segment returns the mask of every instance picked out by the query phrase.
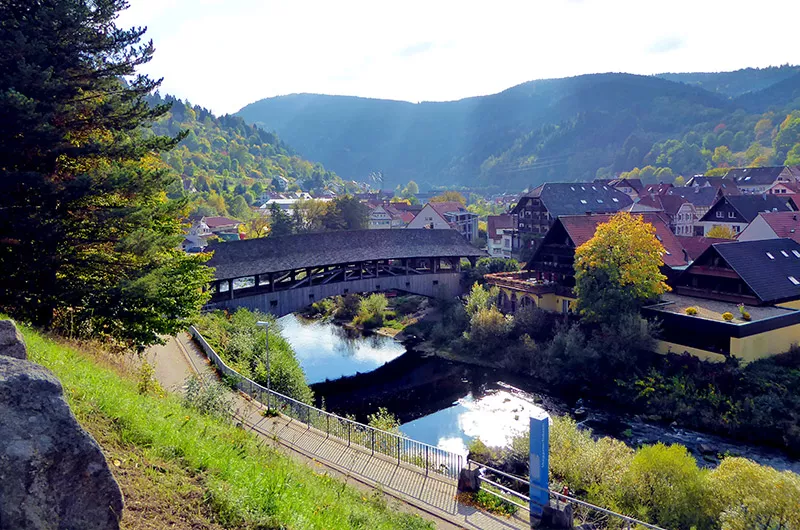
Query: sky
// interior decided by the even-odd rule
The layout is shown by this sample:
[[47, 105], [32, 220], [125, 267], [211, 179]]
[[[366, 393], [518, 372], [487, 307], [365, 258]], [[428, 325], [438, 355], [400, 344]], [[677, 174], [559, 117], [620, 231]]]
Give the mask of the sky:
[[611, 71], [644, 74], [667, 72], [720, 71], [800, 62], [797, 33], [778, 21], [800, 20], [800, 0], [492, 0], [360, 1], [338, 0], [129, 0], [131, 5], [117, 20], [120, 27], [146, 26], [156, 48], [155, 58], [140, 71], [164, 80], [160, 90], [224, 115], [262, 98], [301, 92], [347, 95], [412, 101], [442, 101], [495, 93], [529, 80]]

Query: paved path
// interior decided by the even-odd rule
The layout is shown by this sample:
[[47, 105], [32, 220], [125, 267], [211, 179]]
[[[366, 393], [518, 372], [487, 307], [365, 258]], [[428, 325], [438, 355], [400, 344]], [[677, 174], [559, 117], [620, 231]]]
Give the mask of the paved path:
[[[382, 455], [371, 455], [369, 451], [356, 446], [348, 447], [346, 443], [284, 416], [266, 418], [261, 415], [262, 405], [240, 394], [237, 403], [237, 419], [248, 428], [264, 437], [268, 441], [309, 465], [321, 467], [357, 487], [374, 489], [378, 488], [386, 494], [404, 502], [415, 512], [434, 522], [438, 528], [449, 529], [456, 528], [498, 530], [530, 529], [526, 511], [521, 510], [514, 518], [496, 516], [456, 502], [456, 484], [453, 480], [437, 476], [428, 476], [417, 468], [403, 464]], [[213, 373], [207, 359], [187, 334], [182, 334], [154, 352], [153, 360], [159, 381], [167, 388], [176, 389], [181, 386], [177, 382], [183, 380], [190, 372]]]

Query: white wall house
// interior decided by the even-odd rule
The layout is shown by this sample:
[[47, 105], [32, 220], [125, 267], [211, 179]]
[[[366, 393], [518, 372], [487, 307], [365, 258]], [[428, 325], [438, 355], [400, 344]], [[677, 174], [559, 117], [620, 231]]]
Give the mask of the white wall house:
[[673, 218], [674, 234], [681, 236], [692, 236], [694, 233], [694, 226], [699, 217], [698, 218], [696, 207], [692, 204], [688, 202], [683, 202]]
[[454, 202], [443, 202], [441, 203], [427, 203], [417, 215], [408, 223], [407, 228], [414, 229], [454, 229], [460, 232], [468, 241], [473, 242], [477, 239], [478, 231], [478, 216], [475, 214], [466, 210], [460, 203]]

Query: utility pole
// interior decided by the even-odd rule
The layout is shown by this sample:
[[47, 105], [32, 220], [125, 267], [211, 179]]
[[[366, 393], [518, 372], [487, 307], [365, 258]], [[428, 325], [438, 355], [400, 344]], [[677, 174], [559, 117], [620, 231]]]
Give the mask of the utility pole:
[[271, 373], [270, 369], [269, 350], [269, 321], [258, 321], [256, 325], [265, 329], [266, 364], [267, 377], [267, 381], [268, 399], [271, 392], [270, 379]]

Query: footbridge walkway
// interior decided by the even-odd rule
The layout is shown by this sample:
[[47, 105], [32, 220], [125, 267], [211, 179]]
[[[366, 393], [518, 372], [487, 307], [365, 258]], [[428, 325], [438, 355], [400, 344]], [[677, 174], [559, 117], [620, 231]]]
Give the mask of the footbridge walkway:
[[[377, 429], [314, 407], [262, 387], [228, 367], [197, 330], [192, 326], [189, 331], [195, 342], [179, 341], [188, 357], [194, 357], [194, 365], [206, 366], [206, 358], [220, 374], [237, 382], [237, 388], [250, 398], [244, 407], [239, 408], [238, 416], [243, 425], [260, 434], [300, 453], [319, 464], [337, 470], [347, 478], [383, 491], [418, 509], [429, 518], [437, 520], [437, 527], [500, 530], [528, 529], [532, 527], [527, 497], [508, 487], [516, 484], [527, 488], [528, 480], [468, 461], [465, 456], [410, 439], [402, 435]], [[576, 523], [589, 523], [582, 528], [606, 528], [659, 530], [663, 529], [550, 490], [546, 490], [551, 506], [568, 509]], [[492, 514], [457, 502], [457, 478], [462, 467], [480, 466], [485, 472], [481, 480], [481, 490], [518, 506], [518, 511], [510, 517]], [[264, 411], [275, 411], [277, 415], [265, 415]]]
[[470, 245], [456, 230], [398, 229], [394, 230], [361, 230], [306, 234], [211, 244], [208, 249], [214, 253], [208, 264], [215, 268], [215, 277], [210, 287], [212, 294], [207, 309], [247, 307], [280, 316], [297, 311], [316, 301], [332, 296], [352, 293], [397, 290], [428, 296], [453, 296], [461, 294], [461, 261], [464, 257], [472, 262], [488, 254]]

